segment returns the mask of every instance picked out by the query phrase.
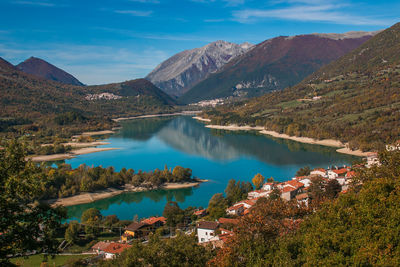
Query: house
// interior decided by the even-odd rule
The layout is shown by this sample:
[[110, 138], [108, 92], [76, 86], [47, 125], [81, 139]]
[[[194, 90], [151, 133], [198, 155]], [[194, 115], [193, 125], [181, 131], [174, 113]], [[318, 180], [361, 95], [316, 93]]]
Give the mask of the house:
[[299, 182], [304, 184], [304, 187], [309, 187], [311, 183], [311, 180], [308, 178], [304, 178], [300, 180], [299, 181]]
[[121, 237], [122, 241], [128, 242], [129, 241], [134, 238], [139, 238], [147, 235], [150, 231], [150, 227], [148, 224], [141, 222], [133, 222], [125, 228], [124, 234]]
[[233, 206], [243, 205], [245, 209], [248, 209], [252, 207], [257, 202], [258, 198], [256, 198], [249, 200], [245, 200], [235, 203]]
[[375, 165], [378, 165], [379, 167], [380, 164], [377, 153], [373, 152], [369, 153], [368, 152], [367, 161], [367, 168], [369, 168]]
[[394, 144], [390, 145], [386, 145], [386, 149], [387, 151], [391, 151], [400, 150], [400, 140], [396, 141]]
[[116, 255], [120, 254], [125, 250], [131, 247], [131, 245], [119, 243], [113, 242], [112, 242], [103, 250], [104, 252], [104, 257], [107, 259], [112, 259], [116, 257]]
[[298, 189], [290, 187], [291, 186], [286, 186], [288, 187], [284, 187], [281, 191], [281, 198], [285, 200], [289, 201], [295, 197], [298, 191]]
[[210, 241], [215, 239], [216, 235], [216, 231], [218, 228], [219, 224], [218, 222], [204, 221], [200, 221], [197, 225], [197, 231], [198, 241], [200, 244], [203, 243], [210, 242]]
[[101, 242], [97, 242], [95, 245], [94, 244], [91, 248], [93, 252], [99, 255], [100, 254], [104, 254], [104, 249], [109, 246], [110, 242], [99, 241]]
[[226, 213], [229, 215], [234, 215], [239, 216], [243, 215], [243, 213], [245, 209], [243, 204], [239, 204], [241, 205], [235, 205], [230, 207], [226, 209]]
[[148, 230], [150, 231], [154, 231], [159, 228], [166, 224], [167, 219], [164, 217], [152, 217], [145, 219], [140, 222], [148, 225]]
[[273, 190], [275, 188], [275, 184], [271, 182], [266, 182], [268, 183], [264, 183], [263, 187], [262, 185], [262, 190], [269, 191]]
[[304, 204], [306, 206], [308, 206], [309, 201], [309, 197], [308, 193], [301, 193], [303, 194], [296, 195], [296, 199], [299, 205]]
[[331, 171], [337, 174], [337, 176], [344, 176], [348, 171], [348, 169], [346, 168], [341, 168], [337, 169], [334, 169]]
[[198, 217], [203, 217], [207, 215], [207, 213], [206, 209], [201, 209], [203, 210], [198, 210], [194, 211], [194, 215], [196, 215]]
[[349, 179], [355, 176], [356, 174], [356, 172], [354, 171], [350, 171], [346, 173], [345, 178]]
[[332, 170], [328, 170], [327, 173], [328, 178], [331, 179], [336, 179], [339, 175], [335, 172]]
[[316, 175], [324, 177], [327, 177], [326, 170], [322, 168], [317, 168], [313, 170], [310, 173], [310, 175]]
[[251, 199], [263, 197], [268, 197], [270, 191], [262, 190], [254, 190], [256, 191], [252, 191], [248, 193], [248, 199]]

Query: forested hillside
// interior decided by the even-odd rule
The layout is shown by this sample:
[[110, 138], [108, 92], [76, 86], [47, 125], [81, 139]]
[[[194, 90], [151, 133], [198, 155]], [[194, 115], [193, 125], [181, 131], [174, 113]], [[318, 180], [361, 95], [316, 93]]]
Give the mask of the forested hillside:
[[74, 132], [80, 132], [91, 129], [103, 129], [112, 126], [111, 118], [122, 116], [130, 116], [174, 111], [174, 100], [147, 80], [140, 79], [119, 83], [96, 86], [72, 86], [39, 78], [22, 72], [6, 61], [0, 58], [0, 88], [1, 100], [0, 113], [0, 131], [17, 134], [21, 131], [25, 134], [32, 133], [39, 135], [54, 135], [56, 130], [59, 135], [69, 135]]
[[252, 100], [227, 106], [223, 106], [205, 113], [204, 116], [212, 119], [212, 124], [247, 124], [264, 126], [271, 130], [291, 135], [312, 137], [320, 139], [327, 138], [339, 139], [344, 142], [349, 142], [351, 148], [359, 148], [363, 150], [380, 149], [386, 144], [396, 142], [400, 137], [400, 25], [399, 23], [380, 33], [353, 51], [309, 76], [297, 86], [287, 88], [283, 91], [270, 93]]

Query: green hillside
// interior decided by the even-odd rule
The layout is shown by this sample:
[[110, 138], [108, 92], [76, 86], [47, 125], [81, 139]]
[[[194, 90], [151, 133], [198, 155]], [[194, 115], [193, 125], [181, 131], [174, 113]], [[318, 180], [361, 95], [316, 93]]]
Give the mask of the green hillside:
[[204, 116], [211, 118], [213, 123], [220, 124], [228, 124], [232, 123], [243, 124], [261, 125], [273, 130], [291, 135], [312, 137], [321, 139], [326, 138], [338, 139], [344, 142], [349, 142], [351, 147], [366, 150], [382, 148], [384, 144], [395, 142], [400, 138], [400, 22], [375, 36], [355, 50], [321, 69], [305, 79], [297, 86], [278, 92], [273, 92], [246, 102], [221, 107], [207, 112]]
[[[175, 110], [175, 101], [147, 80], [140, 79], [119, 83], [94, 86], [76, 86], [64, 84], [39, 78], [22, 72], [6, 61], [0, 58], [0, 133], [3, 135], [12, 133], [16, 135], [33, 133], [31, 134], [50, 136], [57, 134], [67, 136], [73, 133], [89, 130], [109, 128], [113, 123], [111, 119], [116, 117], [169, 112]], [[99, 96], [103, 93], [112, 94], [116, 99], [106, 99]], [[87, 99], [90, 94], [95, 99]]]

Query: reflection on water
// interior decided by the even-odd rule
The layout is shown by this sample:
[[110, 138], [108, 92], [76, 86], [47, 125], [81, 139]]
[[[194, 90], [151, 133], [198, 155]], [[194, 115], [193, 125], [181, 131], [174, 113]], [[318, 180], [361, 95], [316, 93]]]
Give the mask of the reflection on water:
[[207, 128], [201, 123], [187, 116], [142, 119], [124, 122], [120, 131], [109, 138], [110, 147], [117, 147], [122, 149], [83, 155], [73, 159], [67, 160], [74, 168], [83, 163], [96, 166], [114, 166], [117, 171], [124, 167], [139, 170], [149, 171], [157, 168], [162, 169], [165, 165], [172, 167], [179, 165], [193, 169], [193, 176], [212, 180], [194, 189], [164, 190], [125, 194], [92, 203], [67, 208], [71, 217], [79, 217], [83, 210], [92, 207], [100, 208], [104, 215], [115, 214], [122, 219], [131, 219], [136, 213], [141, 217], [156, 215], [161, 215], [166, 202], [170, 200], [177, 200], [183, 208], [190, 206], [207, 206], [209, 200], [213, 194], [224, 191], [227, 182], [231, 179], [250, 181], [256, 173], [260, 173], [266, 177], [273, 177], [279, 181], [290, 179], [298, 169], [307, 165], [313, 167], [324, 167], [351, 163], [355, 158], [351, 156], [337, 153], [334, 148], [299, 143], [290, 140], [278, 139], [263, 135], [256, 132], [237, 132], [217, 130]]
[[[168, 201], [175, 201], [179, 203], [185, 202], [186, 197], [193, 195], [193, 188], [184, 188], [182, 189], [160, 190], [156, 190], [141, 192], [130, 192], [121, 194], [110, 198], [99, 200], [94, 203], [83, 204], [74, 206], [68, 207], [68, 214], [71, 219], [79, 219], [84, 211], [90, 208], [95, 207], [101, 210], [109, 210], [111, 206], [119, 206], [128, 204], [128, 205], [134, 207], [136, 205], [129, 205], [130, 204], [136, 204], [140, 203], [145, 199], [150, 200], [152, 206], [160, 206], [161, 213], [155, 215], [161, 215], [163, 208]], [[130, 208], [130, 213], [135, 215], [137, 214], [141, 214], [141, 210], [137, 208], [137, 213], [135, 213], [135, 209]], [[132, 216], [127, 217], [119, 215], [119, 219], [130, 219], [134, 217]]]

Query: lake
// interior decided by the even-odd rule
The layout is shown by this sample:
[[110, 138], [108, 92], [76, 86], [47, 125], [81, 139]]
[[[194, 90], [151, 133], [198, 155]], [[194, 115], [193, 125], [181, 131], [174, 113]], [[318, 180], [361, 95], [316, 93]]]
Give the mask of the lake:
[[267, 178], [272, 177], [280, 182], [292, 178], [298, 169], [307, 165], [311, 167], [326, 167], [336, 165], [350, 164], [357, 158], [335, 152], [334, 148], [299, 143], [293, 141], [274, 138], [254, 132], [246, 132], [242, 131], [234, 132], [206, 128], [203, 123], [197, 121], [188, 116], [178, 117], [165, 117], [133, 120], [122, 122], [122, 129], [105, 140], [110, 143], [107, 147], [114, 147], [120, 149], [83, 155], [65, 161], [75, 168], [82, 164], [107, 167], [112, 165], [118, 172], [122, 167], [138, 170], [148, 171], [156, 169], [163, 169], [166, 164], [170, 169], [178, 165], [192, 169], [195, 177], [210, 180], [197, 187], [173, 190], [157, 190], [146, 192], [127, 193], [107, 199], [100, 200], [93, 203], [79, 205], [68, 207], [68, 215], [70, 219], [78, 219], [86, 209], [94, 207], [98, 208], [104, 216], [114, 214], [121, 219], [132, 220], [136, 214], [141, 218], [156, 215], [162, 215], [165, 204], [170, 200], [177, 201], [182, 209], [189, 206], [206, 207], [213, 194], [223, 192], [229, 180], [234, 179], [244, 181], [250, 181], [255, 174], [260, 173]]

